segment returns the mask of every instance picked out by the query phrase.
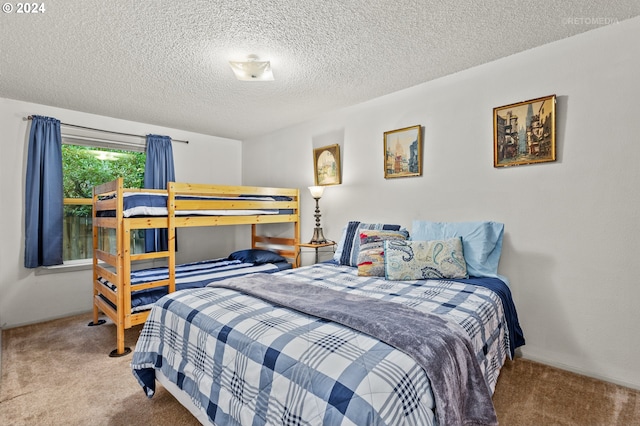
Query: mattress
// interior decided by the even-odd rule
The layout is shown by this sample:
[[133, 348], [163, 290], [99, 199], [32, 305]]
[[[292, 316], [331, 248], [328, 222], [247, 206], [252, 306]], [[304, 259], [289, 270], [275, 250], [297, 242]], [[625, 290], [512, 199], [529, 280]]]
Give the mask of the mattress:
[[[271, 273], [291, 268], [292, 264], [285, 262], [257, 264], [243, 262], [239, 260], [230, 260], [226, 258], [214, 259], [176, 265], [176, 290], [204, 287], [210, 282], [252, 273]], [[168, 279], [168, 267], [156, 267], [131, 272], [131, 304], [133, 313], [149, 310], [156, 301], [168, 293], [168, 288], [164, 287], [141, 290], [135, 290], [136, 286], [150, 282]], [[99, 281], [113, 290], [118, 290], [114, 284], [99, 276]]]
[[[168, 212], [167, 205], [167, 194], [140, 192], [125, 192], [123, 195], [123, 217], [167, 216]], [[228, 216], [261, 215], [293, 214], [293, 209], [219, 209], [217, 210], [177, 210], [175, 215], [180, 216], [200, 215], [203, 216]], [[245, 196], [234, 197], [204, 196], [197, 197], [193, 196], [176, 196], [176, 200], [232, 201], [242, 200], [253, 201], [293, 201], [290, 197], [277, 196], [271, 197]], [[115, 216], [115, 211], [100, 211], [98, 216], [105, 217], [111, 217]], [[103, 199], [114, 198], [114, 195]]]
[[[137, 344], [132, 361], [134, 374], [150, 397], [154, 392], [156, 371], [175, 384], [212, 423], [221, 424], [385, 424], [429, 425], [437, 423], [438, 417], [432, 386], [426, 372], [406, 353], [372, 336], [348, 327], [229, 289], [205, 287], [166, 295], [154, 305]], [[508, 289], [504, 284], [503, 295], [476, 282], [460, 282], [445, 280], [412, 281], [389, 281], [373, 277], [358, 277], [357, 268], [325, 264], [277, 272], [273, 276], [282, 276], [308, 285], [324, 287], [350, 294], [401, 304], [429, 315], [436, 315], [460, 328], [466, 334], [489, 393], [493, 392], [502, 365], [519, 343], [522, 334], [513, 308]], [[499, 285], [494, 280], [489, 287]]]

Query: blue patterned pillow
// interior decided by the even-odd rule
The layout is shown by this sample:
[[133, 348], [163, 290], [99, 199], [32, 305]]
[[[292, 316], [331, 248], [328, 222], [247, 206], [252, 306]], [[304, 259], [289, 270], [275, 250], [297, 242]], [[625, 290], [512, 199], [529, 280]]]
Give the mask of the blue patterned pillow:
[[384, 243], [392, 241], [405, 241], [408, 237], [408, 233], [404, 231], [372, 230], [362, 230], [360, 233], [360, 242], [357, 263], [358, 271], [358, 275], [363, 276], [385, 276]]
[[357, 266], [357, 260], [359, 252], [360, 238], [360, 230], [390, 230], [397, 231], [401, 229], [400, 225], [376, 223], [363, 223], [359, 221], [350, 221], [344, 229], [334, 255], [334, 260], [342, 265]]
[[463, 253], [462, 237], [458, 237], [445, 240], [419, 241], [384, 241], [384, 254], [385, 276], [389, 280], [445, 279], [450, 278], [468, 278], [466, 262]]

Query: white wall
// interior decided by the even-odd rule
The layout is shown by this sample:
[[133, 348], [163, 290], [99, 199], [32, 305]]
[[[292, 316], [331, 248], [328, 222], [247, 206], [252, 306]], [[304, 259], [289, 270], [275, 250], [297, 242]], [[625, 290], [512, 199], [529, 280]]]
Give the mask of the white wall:
[[[52, 116], [66, 123], [120, 132], [144, 135], [150, 133], [168, 135], [175, 139], [188, 140], [190, 144], [174, 143], [173, 147], [177, 181], [237, 185], [241, 184], [241, 168], [242, 146], [240, 141], [210, 136], [45, 106], [0, 98], [0, 126], [1, 132], [0, 171], [0, 197], [2, 204], [0, 213], [0, 327], [7, 328], [92, 310], [91, 269], [69, 272], [63, 269], [60, 273], [48, 270], [24, 268], [24, 189], [26, 156], [30, 123], [22, 119], [32, 114]], [[182, 229], [178, 233], [178, 260], [197, 260], [226, 255], [235, 248], [235, 227], [221, 227], [217, 229], [209, 228]]]
[[[342, 144], [343, 185], [327, 188], [321, 202], [325, 236], [336, 240], [348, 220], [397, 222], [410, 228], [412, 220], [457, 221], [490, 220], [504, 222], [506, 231], [500, 272], [509, 278], [527, 343], [521, 353], [525, 357], [640, 389], [640, 342], [637, 329], [640, 319], [640, 288], [635, 267], [640, 249], [640, 145], [639, 141], [640, 57], [637, 53], [637, 41], [640, 37], [640, 17], [500, 60], [323, 116], [310, 122], [246, 141], [243, 153], [243, 183], [305, 187], [313, 184], [312, 150], [319, 141]], [[497, 169], [493, 167], [492, 108], [553, 94], [557, 95], [557, 162]], [[385, 131], [419, 124], [424, 126], [424, 176], [384, 180], [382, 135]], [[313, 226], [313, 202], [306, 188], [303, 192], [302, 237], [309, 240]]]

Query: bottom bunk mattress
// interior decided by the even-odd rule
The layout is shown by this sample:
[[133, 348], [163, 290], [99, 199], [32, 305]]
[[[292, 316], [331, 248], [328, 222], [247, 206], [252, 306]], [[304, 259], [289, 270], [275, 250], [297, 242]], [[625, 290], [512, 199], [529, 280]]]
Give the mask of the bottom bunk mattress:
[[500, 280], [492, 279], [488, 289], [477, 279], [460, 282], [445, 280], [395, 281], [357, 276], [357, 268], [326, 264], [320, 264], [267, 275], [258, 274], [216, 282], [205, 288], [188, 290], [166, 296], [155, 304], [142, 331], [132, 359], [132, 371], [150, 398], [154, 394], [156, 372], [174, 384], [212, 424], [328, 424], [335, 425], [396, 424], [400, 425], [497, 424], [491, 398], [503, 362], [523, 340], [508, 288]]
[[[211, 282], [252, 273], [271, 273], [293, 268], [289, 262], [265, 263], [251, 263], [236, 259], [219, 258], [215, 259], [182, 264], [176, 266], [176, 290], [180, 290], [204, 287]], [[151, 309], [155, 302], [168, 293], [168, 287], [163, 287], [141, 290], [136, 290], [136, 286], [155, 281], [168, 279], [168, 267], [156, 267], [131, 272], [131, 312], [135, 313]], [[100, 277], [97, 279], [104, 285], [116, 291], [116, 285]]]

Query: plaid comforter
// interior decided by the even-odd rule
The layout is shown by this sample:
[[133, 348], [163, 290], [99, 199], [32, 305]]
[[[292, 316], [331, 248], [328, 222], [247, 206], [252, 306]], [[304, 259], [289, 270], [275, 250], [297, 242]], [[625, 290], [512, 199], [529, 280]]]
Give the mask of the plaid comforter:
[[[347, 425], [384, 424], [435, 425], [434, 400], [426, 373], [406, 354], [372, 337], [343, 326], [277, 306], [229, 289], [204, 288], [177, 292], [162, 298], [152, 310], [139, 339], [132, 362], [134, 373], [149, 395], [153, 395], [156, 369], [190, 396], [193, 402], [216, 424], [311, 424]], [[415, 309], [438, 314], [461, 325], [469, 335], [488, 387], [493, 391], [501, 367], [509, 351], [509, 333], [500, 298], [490, 290], [469, 284], [440, 280], [408, 282], [357, 276], [357, 268], [321, 264], [277, 273], [294, 277], [307, 283], [408, 305]]]

